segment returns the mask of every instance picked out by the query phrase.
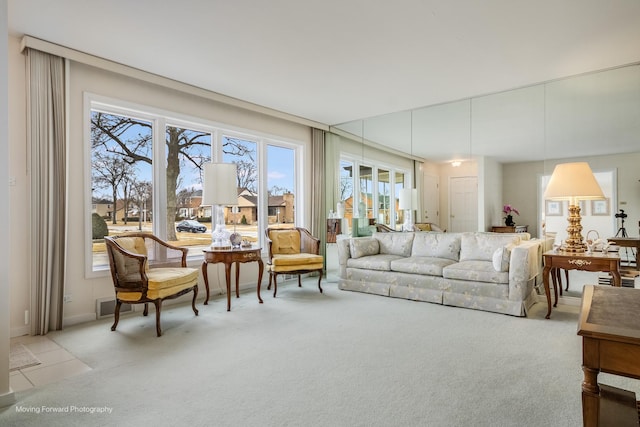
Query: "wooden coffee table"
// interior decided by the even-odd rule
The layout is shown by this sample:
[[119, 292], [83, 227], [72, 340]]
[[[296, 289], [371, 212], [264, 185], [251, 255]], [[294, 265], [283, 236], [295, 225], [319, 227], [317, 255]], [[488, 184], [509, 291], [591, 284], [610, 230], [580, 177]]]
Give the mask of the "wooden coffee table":
[[236, 264], [236, 281], [235, 285], [236, 291], [236, 297], [239, 297], [239, 282], [240, 264], [248, 262], [257, 262], [259, 266], [257, 286], [257, 295], [259, 303], [263, 303], [260, 294], [260, 290], [264, 267], [261, 255], [261, 247], [249, 247], [243, 248], [219, 250], [204, 250], [204, 259], [202, 265], [202, 269], [203, 277], [206, 289], [206, 297], [204, 305], [208, 305], [209, 297], [209, 288], [207, 266], [210, 263], [223, 263], [225, 266], [226, 290], [227, 294], [227, 311], [230, 311], [231, 305], [231, 275], [230, 273], [232, 264]]

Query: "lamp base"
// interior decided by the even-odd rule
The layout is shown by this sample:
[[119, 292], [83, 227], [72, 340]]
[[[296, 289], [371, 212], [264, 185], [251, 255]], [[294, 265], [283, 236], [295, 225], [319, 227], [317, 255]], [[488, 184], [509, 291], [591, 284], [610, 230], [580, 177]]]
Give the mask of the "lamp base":
[[226, 229], [224, 219], [224, 206], [220, 205], [216, 205], [216, 222], [215, 229], [213, 230], [211, 235], [212, 237], [211, 250], [227, 250], [233, 248], [230, 239], [231, 233]]
[[402, 231], [408, 232], [415, 231], [415, 227], [413, 219], [412, 210], [408, 209], [409, 210], [405, 210], [404, 221], [403, 225], [402, 226]]
[[581, 233], [583, 228], [581, 225], [580, 206], [575, 204], [573, 205], [569, 205], [569, 214], [568, 218], [569, 225], [567, 228], [567, 232], [568, 236], [565, 242], [563, 249], [565, 252], [582, 253], [586, 251], [587, 246]]

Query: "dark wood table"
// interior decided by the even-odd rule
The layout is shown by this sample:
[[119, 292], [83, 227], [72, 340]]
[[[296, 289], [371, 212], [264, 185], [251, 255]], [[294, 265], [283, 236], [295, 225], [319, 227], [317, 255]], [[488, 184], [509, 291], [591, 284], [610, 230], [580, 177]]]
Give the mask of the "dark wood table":
[[247, 248], [243, 248], [219, 250], [204, 250], [204, 260], [202, 264], [202, 270], [206, 291], [206, 297], [204, 305], [208, 305], [210, 292], [209, 288], [207, 268], [208, 264], [220, 263], [224, 263], [225, 267], [226, 286], [227, 298], [227, 311], [230, 311], [231, 305], [231, 268], [232, 264], [236, 263], [236, 276], [235, 281], [236, 297], [239, 297], [239, 282], [240, 264], [248, 262], [258, 262], [259, 268], [257, 287], [257, 295], [259, 303], [263, 303], [260, 293], [261, 283], [263, 274], [264, 266], [261, 256], [261, 248], [257, 247], [251, 247]]
[[[591, 254], [583, 253], [575, 253], [549, 250], [543, 254], [544, 261], [543, 280], [548, 307], [546, 319], [550, 318], [552, 308], [549, 281], [550, 272], [558, 269], [571, 270], [577, 270], [595, 272], [607, 272], [611, 274], [613, 278], [613, 285], [617, 287], [621, 287], [620, 264], [620, 258], [618, 254], [614, 252], [595, 252]], [[557, 306], [558, 294], [557, 286], [554, 286], [555, 302], [553, 306]]]
[[584, 289], [578, 327], [578, 335], [583, 336], [583, 358], [582, 367], [584, 375], [582, 390], [583, 426], [610, 426], [638, 425], [638, 412], [636, 406], [635, 393], [599, 384], [597, 380], [599, 372], [604, 372], [636, 379], [640, 379], [640, 290], [631, 288], [619, 288], [597, 285], [587, 285]]
[[640, 238], [636, 237], [611, 237], [606, 239], [619, 247], [631, 248], [635, 249], [635, 268], [640, 270]]

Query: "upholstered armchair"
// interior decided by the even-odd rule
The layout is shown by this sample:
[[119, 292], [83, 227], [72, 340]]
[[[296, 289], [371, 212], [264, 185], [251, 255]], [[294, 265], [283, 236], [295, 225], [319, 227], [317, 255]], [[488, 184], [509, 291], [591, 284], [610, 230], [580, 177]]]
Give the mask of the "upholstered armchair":
[[289, 274], [298, 276], [298, 284], [301, 288], [301, 274], [317, 272], [319, 276], [318, 281], [318, 287], [321, 293], [323, 292], [321, 285], [324, 263], [323, 256], [319, 254], [320, 246], [320, 240], [312, 235], [308, 230], [300, 227], [284, 229], [267, 228], [266, 232], [266, 239], [268, 247], [269, 257], [267, 264], [267, 269], [269, 273], [269, 282], [267, 290], [271, 288], [272, 280], [274, 287], [274, 291], [273, 295], [275, 298], [277, 291], [277, 276], [280, 274]]
[[120, 308], [122, 303], [135, 304], [144, 304], [143, 316], [148, 316], [148, 303], [154, 303], [156, 312], [156, 331], [158, 337], [162, 335], [160, 320], [162, 302], [167, 299], [173, 299], [193, 291], [192, 308], [194, 313], [198, 315], [195, 303], [198, 291], [198, 269], [186, 267], [187, 249], [171, 245], [153, 235], [144, 233], [133, 233], [121, 236], [105, 237], [111, 272], [116, 295], [115, 318], [111, 330], [115, 331], [119, 321]]

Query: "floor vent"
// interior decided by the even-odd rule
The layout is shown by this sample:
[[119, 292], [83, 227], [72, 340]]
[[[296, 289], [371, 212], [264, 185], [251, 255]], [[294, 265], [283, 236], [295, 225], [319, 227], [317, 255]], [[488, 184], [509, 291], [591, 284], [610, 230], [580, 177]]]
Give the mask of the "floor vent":
[[[111, 297], [96, 299], [96, 314], [98, 320], [105, 317], [113, 316], [115, 312], [115, 298]], [[131, 304], [124, 303], [121, 305], [120, 312], [121, 314], [133, 311], [133, 308]]]

